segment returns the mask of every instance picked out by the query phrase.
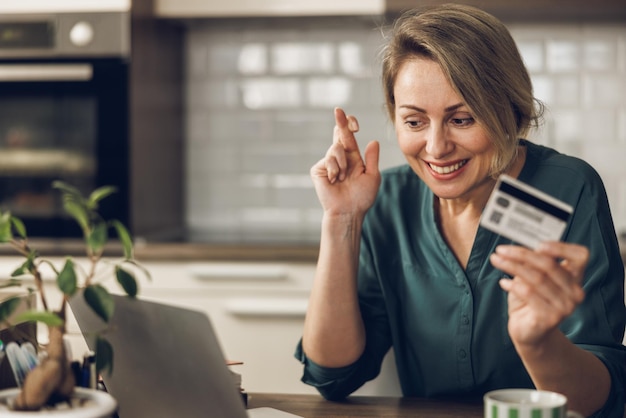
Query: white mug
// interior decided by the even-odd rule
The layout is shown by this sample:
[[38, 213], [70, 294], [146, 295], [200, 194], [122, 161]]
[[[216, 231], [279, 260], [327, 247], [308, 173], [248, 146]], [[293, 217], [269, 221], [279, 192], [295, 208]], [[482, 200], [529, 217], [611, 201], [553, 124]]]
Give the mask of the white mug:
[[584, 418], [581, 414], [571, 411], [567, 411], [567, 399], [564, 395], [554, 392], [529, 389], [502, 389], [488, 392], [484, 396], [484, 418]]

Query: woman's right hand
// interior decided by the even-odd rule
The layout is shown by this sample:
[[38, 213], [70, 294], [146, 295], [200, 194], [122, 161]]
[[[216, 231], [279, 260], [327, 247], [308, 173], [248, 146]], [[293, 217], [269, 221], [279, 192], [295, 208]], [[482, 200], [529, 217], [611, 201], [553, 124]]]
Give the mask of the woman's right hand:
[[379, 150], [379, 145], [377, 141], [371, 141], [366, 148], [362, 159], [354, 134], [359, 129], [357, 120], [352, 116], [347, 116], [342, 109], [336, 108], [334, 112], [336, 124], [333, 135], [333, 143], [324, 157], [313, 166], [310, 171], [318, 197], [325, 212], [334, 215], [362, 215], [370, 208], [374, 201], [380, 184], [380, 173], [378, 168]]

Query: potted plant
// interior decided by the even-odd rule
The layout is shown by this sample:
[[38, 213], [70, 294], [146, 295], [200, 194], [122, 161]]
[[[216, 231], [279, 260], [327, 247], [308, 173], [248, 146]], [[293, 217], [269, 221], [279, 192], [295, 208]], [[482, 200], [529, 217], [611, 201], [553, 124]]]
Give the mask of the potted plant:
[[[93, 398], [91, 403], [103, 403], [92, 416], [77, 411], [75, 417], [108, 416], [114, 412], [115, 403], [109, 395], [99, 390], [91, 394], [88, 390], [76, 387], [77, 383], [70, 366], [63, 338], [66, 331], [65, 319], [69, 298], [81, 293], [95, 313], [106, 322], [111, 318], [114, 308], [114, 302], [107, 289], [102, 284], [103, 279], [114, 277], [128, 297], [136, 297], [138, 286], [134, 274], [137, 266], [149, 279], [149, 273], [134, 259], [132, 240], [125, 226], [120, 221], [103, 219], [98, 211], [99, 202], [115, 192], [115, 188], [108, 186], [98, 188], [85, 197], [75, 187], [63, 182], [57, 181], [51, 186], [61, 192], [64, 209], [79, 225], [83, 233], [87, 263], [86, 268], [76, 263], [72, 257], [66, 257], [62, 266], [57, 266], [30, 247], [25, 226], [21, 220], [7, 212], [0, 212], [0, 242], [9, 243], [24, 258], [24, 262], [16, 268], [8, 285], [18, 284], [25, 274], [33, 277], [41, 308], [28, 310], [16, 316], [14, 323], [36, 321], [47, 325], [49, 340], [44, 349], [45, 357], [26, 375], [21, 388], [0, 391], [0, 402], [10, 404], [4, 408], [16, 411], [37, 411], [64, 400], [67, 409], [67, 401], [73, 396], [80, 398]], [[102, 332], [96, 338], [96, 371], [112, 373], [113, 351]], [[54, 271], [56, 285], [62, 294], [61, 306], [50, 306], [44, 291], [42, 269], [44, 265]], [[115, 231], [123, 249], [123, 256], [118, 261], [102, 258], [109, 235], [109, 230]], [[0, 322], [5, 323], [21, 302], [21, 298], [12, 297], [0, 303]], [[66, 409], [62, 416], [74, 416]], [[29, 416], [22, 412], [16, 416]]]

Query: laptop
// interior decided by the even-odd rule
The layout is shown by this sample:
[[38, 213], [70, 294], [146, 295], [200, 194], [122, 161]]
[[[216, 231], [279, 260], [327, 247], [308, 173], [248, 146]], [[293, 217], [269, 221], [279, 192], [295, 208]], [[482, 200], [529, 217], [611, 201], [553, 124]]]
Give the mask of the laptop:
[[[102, 377], [107, 391], [118, 401], [118, 418], [146, 418], [171, 417], [200, 418], [214, 417], [235, 418], [285, 418], [298, 416], [272, 408], [246, 408], [228, 365], [209, 317], [203, 312], [114, 294], [115, 310], [105, 337], [112, 345], [114, 354], [112, 374], [104, 373]], [[70, 300], [70, 306], [89, 348], [93, 350], [95, 345], [94, 332], [104, 329], [106, 325], [87, 305], [80, 293]]]

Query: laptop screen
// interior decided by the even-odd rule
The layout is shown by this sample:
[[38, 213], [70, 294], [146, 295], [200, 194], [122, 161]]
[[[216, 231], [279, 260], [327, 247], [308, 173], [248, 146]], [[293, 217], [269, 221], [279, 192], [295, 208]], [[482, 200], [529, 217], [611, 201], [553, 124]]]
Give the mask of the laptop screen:
[[94, 332], [108, 328], [103, 336], [113, 347], [113, 369], [111, 374], [102, 376], [106, 389], [118, 401], [118, 418], [168, 417], [205, 418], [209, 416], [220, 417], [244, 418], [248, 416], [242, 399], [230, 371], [226, 365], [223, 353], [209, 318], [202, 312], [114, 294], [115, 308], [109, 327], [92, 312], [80, 294], [71, 299], [70, 306], [89, 347], [93, 350], [95, 345]]

